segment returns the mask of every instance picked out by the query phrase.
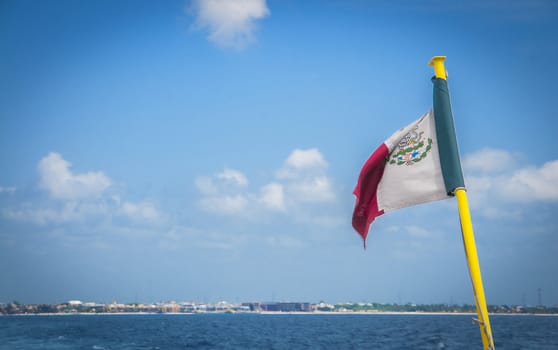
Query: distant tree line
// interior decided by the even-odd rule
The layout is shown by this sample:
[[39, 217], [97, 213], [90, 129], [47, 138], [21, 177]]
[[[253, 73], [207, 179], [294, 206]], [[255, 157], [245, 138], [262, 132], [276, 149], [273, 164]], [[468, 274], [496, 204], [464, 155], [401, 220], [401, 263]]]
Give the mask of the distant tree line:
[[[476, 306], [467, 304], [458, 305], [442, 304], [411, 304], [413, 303], [401, 304], [361, 303], [346, 303], [342, 304], [336, 304], [333, 308], [320, 308], [319, 311], [342, 311], [365, 312], [435, 312], [460, 313], [476, 313]], [[487, 308], [490, 313], [513, 313], [536, 314], [558, 314], [558, 307], [532, 306], [489, 305]]]

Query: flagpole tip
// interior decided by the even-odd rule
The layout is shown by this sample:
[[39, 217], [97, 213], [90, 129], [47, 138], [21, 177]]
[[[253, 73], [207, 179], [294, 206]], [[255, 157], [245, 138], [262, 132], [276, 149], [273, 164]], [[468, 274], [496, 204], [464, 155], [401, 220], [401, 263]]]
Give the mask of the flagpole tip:
[[436, 62], [440, 61], [441, 62], [443, 63], [447, 56], [433, 56], [430, 60], [428, 64], [430, 66], [434, 66]]
[[446, 60], [446, 56], [433, 56], [429, 62], [428, 65], [433, 67], [434, 69], [436, 78], [441, 78], [445, 80], [447, 78], [447, 74], [445, 70], [444, 63], [445, 58]]

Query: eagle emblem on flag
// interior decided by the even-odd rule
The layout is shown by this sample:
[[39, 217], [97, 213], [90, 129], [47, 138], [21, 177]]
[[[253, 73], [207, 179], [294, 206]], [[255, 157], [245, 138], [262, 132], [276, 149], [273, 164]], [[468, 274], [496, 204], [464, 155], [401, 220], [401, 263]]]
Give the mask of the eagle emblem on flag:
[[412, 165], [419, 162], [426, 157], [432, 146], [432, 139], [427, 137], [426, 144], [423, 135], [425, 131], [418, 131], [418, 124], [414, 129], [408, 132], [400, 141], [395, 149], [390, 156], [389, 165]]

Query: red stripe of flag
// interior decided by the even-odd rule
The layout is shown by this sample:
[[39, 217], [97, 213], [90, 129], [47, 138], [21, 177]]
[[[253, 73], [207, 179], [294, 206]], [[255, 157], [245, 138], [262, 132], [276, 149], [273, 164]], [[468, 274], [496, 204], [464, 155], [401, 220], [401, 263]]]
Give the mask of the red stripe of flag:
[[353, 214], [352, 224], [355, 229], [361, 236], [365, 246], [369, 227], [376, 217], [384, 214], [383, 210], [378, 210], [377, 195], [377, 189], [383, 175], [387, 157], [389, 156], [389, 149], [383, 142], [374, 152], [365, 163], [360, 173], [357, 184], [353, 192], [356, 197], [356, 202]]

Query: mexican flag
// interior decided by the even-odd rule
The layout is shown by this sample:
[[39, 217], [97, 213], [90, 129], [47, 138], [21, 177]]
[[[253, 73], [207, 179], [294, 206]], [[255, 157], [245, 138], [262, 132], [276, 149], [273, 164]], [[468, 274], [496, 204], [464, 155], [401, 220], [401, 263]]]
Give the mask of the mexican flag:
[[356, 202], [352, 220], [353, 226], [365, 241], [370, 225], [376, 217], [390, 211], [419, 204], [448, 198], [452, 196], [456, 188], [464, 187], [464, 183], [459, 158], [446, 79], [433, 78], [434, 88], [434, 99], [433, 108], [418, 119], [397, 131], [377, 148], [365, 163], [361, 171], [354, 191]]

